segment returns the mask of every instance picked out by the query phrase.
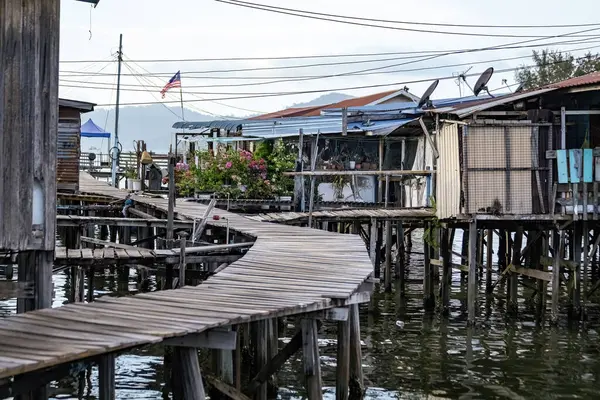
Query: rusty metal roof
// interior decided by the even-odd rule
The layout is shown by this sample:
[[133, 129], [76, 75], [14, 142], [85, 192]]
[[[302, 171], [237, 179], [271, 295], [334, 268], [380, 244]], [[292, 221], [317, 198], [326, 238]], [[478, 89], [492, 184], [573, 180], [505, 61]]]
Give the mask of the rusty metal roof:
[[599, 72], [595, 72], [585, 75], [568, 79], [560, 82], [554, 83], [544, 87], [561, 88], [567, 88], [583, 86], [595, 84], [600, 84], [600, 70]]

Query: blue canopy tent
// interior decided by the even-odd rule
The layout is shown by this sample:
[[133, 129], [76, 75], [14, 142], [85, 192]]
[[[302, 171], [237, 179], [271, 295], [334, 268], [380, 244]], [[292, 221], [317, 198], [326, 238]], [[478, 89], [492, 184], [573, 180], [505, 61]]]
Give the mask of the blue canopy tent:
[[110, 138], [111, 134], [105, 131], [94, 123], [90, 118], [86, 123], [81, 126], [81, 137], [100, 138]]

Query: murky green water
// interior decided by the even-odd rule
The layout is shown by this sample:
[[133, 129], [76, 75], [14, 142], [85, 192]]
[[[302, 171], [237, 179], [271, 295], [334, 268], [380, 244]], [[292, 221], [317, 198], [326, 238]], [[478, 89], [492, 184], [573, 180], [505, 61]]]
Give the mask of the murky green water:
[[[413, 250], [417, 253], [410, 256], [410, 273], [405, 296], [402, 300], [397, 293], [376, 293], [372, 312], [368, 313], [367, 306], [361, 307], [361, 318], [363, 345], [363, 364], [368, 391], [367, 398], [436, 399], [600, 399], [600, 351], [598, 307], [590, 307], [590, 319], [584, 324], [568, 324], [564, 315], [558, 328], [536, 318], [534, 303], [526, 299], [532, 294], [526, 289], [520, 293], [519, 318], [511, 320], [505, 317], [504, 301], [500, 298], [485, 299], [480, 296], [478, 326], [466, 328], [466, 288], [461, 286], [459, 273], [454, 274], [450, 317], [423, 314], [420, 275], [422, 258], [419, 240], [415, 236]], [[161, 399], [164, 384], [161, 347], [151, 347], [137, 350], [117, 359], [117, 399]], [[325, 398], [335, 398], [335, 325], [325, 324], [320, 342]], [[293, 358], [278, 376], [279, 398], [302, 398], [304, 394], [302, 386], [301, 359]], [[80, 393], [87, 399], [97, 398], [97, 373], [92, 369], [81, 392], [76, 379], [69, 379], [53, 385], [53, 399], [77, 399]], [[128, 285], [118, 284], [115, 277], [106, 271], [104, 275], [97, 274], [95, 278], [95, 297], [116, 292], [135, 293], [138, 289], [133, 270]], [[53, 305], [58, 306], [65, 302], [70, 279], [63, 273], [54, 277], [57, 296]], [[8, 314], [14, 310], [14, 301], [0, 302], [0, 312]], [[294, 328], [290, 325], [284, 334], [289, 340]], [[403, 328], [397, 327], [397, 321], [405, 322]], [[455, 250], [460, 251], [460, 245], [455, 243]], [[499, 294], [504, 289], [498, 285]]]

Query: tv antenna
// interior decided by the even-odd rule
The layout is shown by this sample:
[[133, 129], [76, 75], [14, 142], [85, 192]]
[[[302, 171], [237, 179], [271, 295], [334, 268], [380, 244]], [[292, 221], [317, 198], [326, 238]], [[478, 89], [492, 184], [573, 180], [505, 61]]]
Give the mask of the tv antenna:
[[462, 97], [462, 86], [463, 80], [466, 84], [466, 78], [465, 80], [466, 75], [473, 67], [471, 66], [466, 70], [461, 73], [453, 73], [453, 76], [457, 76], [456, 83], [459, 89], [459, 97]]
[[431, 100], [430, 102], [430, 97], [437, 87], [439, 83], [439, 79], [436, 79], [427, 89], [423, 94], [418, 103], [417, 109], [418, 108], [422, 108], [423, 106], [432, 107]]
[[518, 89], [515, 89], [514, 93], [519, 93], [523, 91], [524, 89], [524, 85], [525, 87], [524, 83], [522, 83], [516, 88]]
[[494, 71], [493, 67], [490, 67], [484, 71], [480, 76], [475, 84], [474, 89], [473, 87], [473, 92], [475, 96], [478, 96], [481, 91], [485, 90], [490, 97], [495, 97], [490, 94], [487, 85], [492, 76]]

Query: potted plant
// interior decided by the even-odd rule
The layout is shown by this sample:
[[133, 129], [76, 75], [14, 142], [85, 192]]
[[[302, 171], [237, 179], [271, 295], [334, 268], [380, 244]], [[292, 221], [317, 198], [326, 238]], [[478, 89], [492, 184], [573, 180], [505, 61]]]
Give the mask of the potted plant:
[[127, 189], [130, 190], [137, 191], [141, 190], [141, 179], [138, 179], [138, 174], [136, 169], [132, 167], [128, 167], [125, 172], [125, 176], [127, 180]]

